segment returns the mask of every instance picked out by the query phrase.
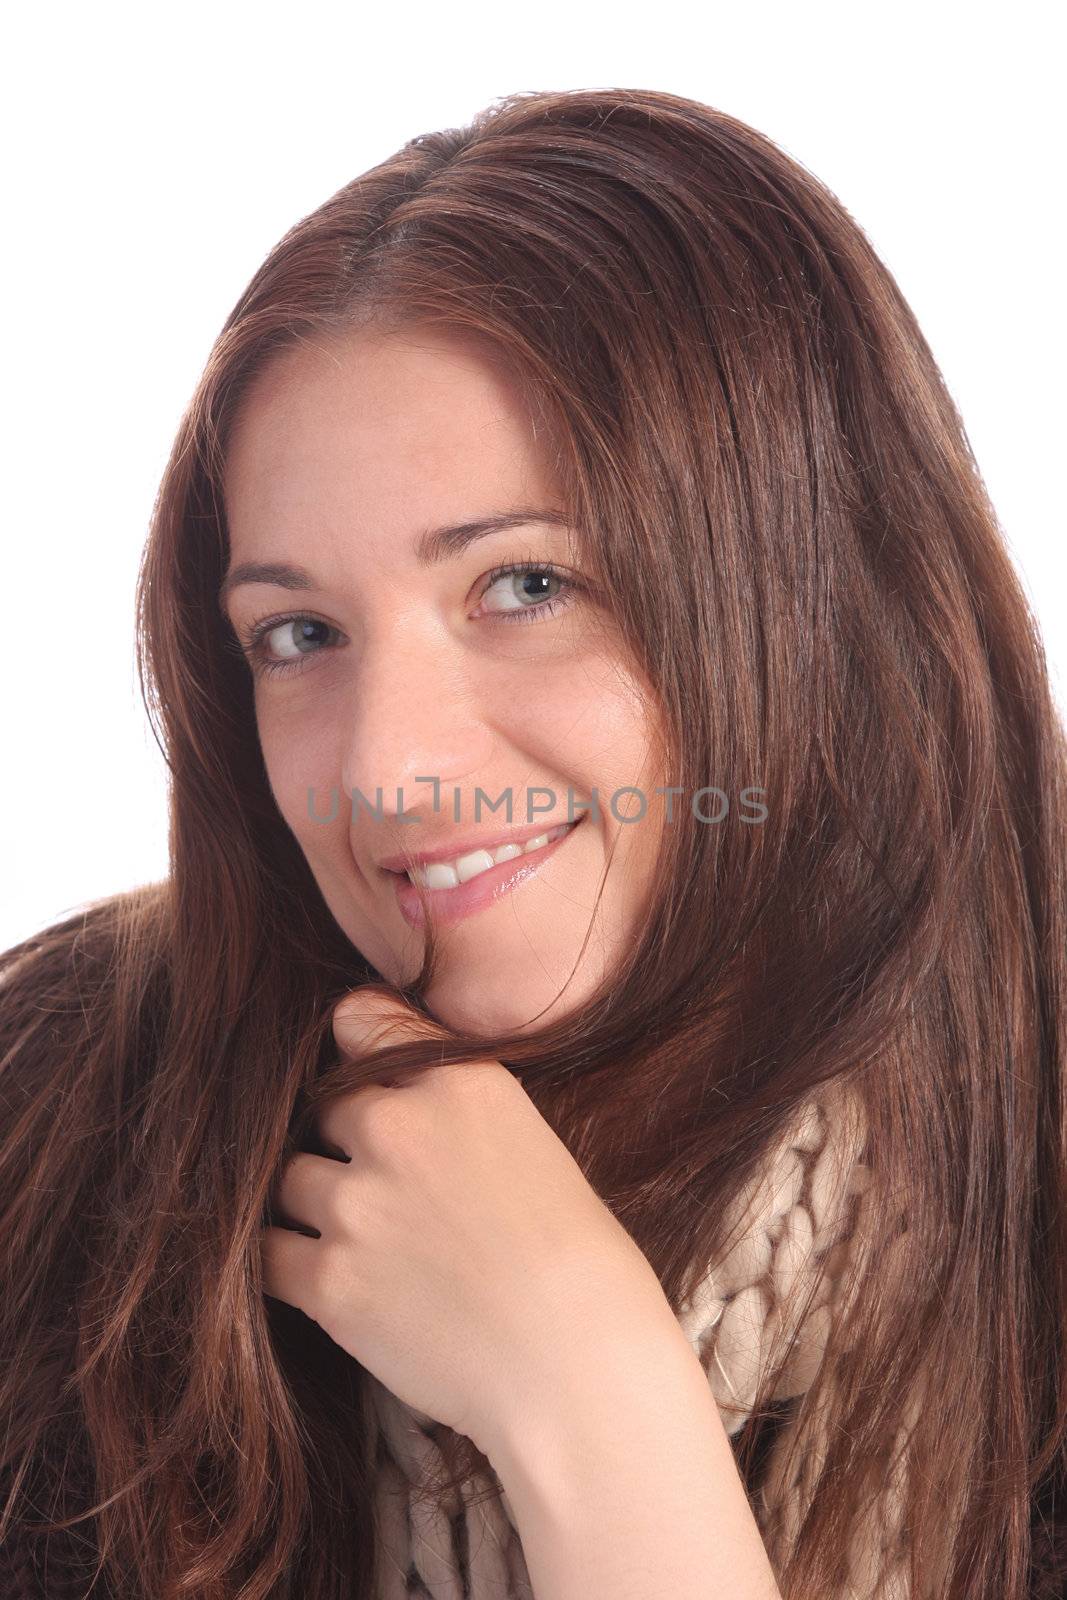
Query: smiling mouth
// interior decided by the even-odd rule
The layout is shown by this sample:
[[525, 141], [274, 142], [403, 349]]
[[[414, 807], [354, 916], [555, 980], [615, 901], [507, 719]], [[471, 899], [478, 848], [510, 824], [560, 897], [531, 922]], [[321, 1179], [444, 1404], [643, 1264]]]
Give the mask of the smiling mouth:
[[480, 849], [446, 862], [435, 862], [397, 875], [433, 891], [450, 891], [481, 876], [495, 867], [537, 852], [569, 833], [579, 824], [580, 818], [572, 822], [561, 824], [520, 844], [508, 843], [492, 849]]
[[411, 927], [422, 927], [425, 918], [419, 891], [427, 895], [435, 917], [447, 925], [485, 910], [539, 875], [541, 870], [581, 824], [583, 816], [573, 822], [559, 825], [523, 843], [502, 846], [493, 851], [477, 851], [453, 861], [432, 864], [416, 869], [421, 875], [418, 886], [407, 872], [389, 871], [401, 913]]

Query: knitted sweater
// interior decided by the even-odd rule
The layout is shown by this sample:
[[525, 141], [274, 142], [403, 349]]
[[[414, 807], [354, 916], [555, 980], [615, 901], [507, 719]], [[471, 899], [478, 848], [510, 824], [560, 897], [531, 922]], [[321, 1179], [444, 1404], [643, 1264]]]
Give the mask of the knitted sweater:
[[[842, 1101], [826, 1095], [812, 1099], [732, 1207], [729, 1251], [706, 1270], [678, 1317], [705, 1371], [729, 1435], [738, 1434], [750, 1412], [775, 1337], [783, 1333], [792, 1350], [772, 1395], [783, 1404], [785, 1422], [774, 1435], [752, 1505], [775, 1571], [781, 1571], [808, 1495], [812, 1468], [826, 1447], [811, 1422], [796, 1452], [795, 1400], [808, 1388], [820, 1366], [848, 1250], [861, 1232], [870, 1180], [861, 1113], [842, 1117]], [[368, 1376], [378, 1469], [375, 1508], [379, 1546], [379, 1600], [534, 1600], [511, 1505], [495, 1478], [477, 1478], [457, 1491], [441, 1516], [411, 1491], [440, 1460], [441, 1425], [398, 1400], [383, 1384]], [[0, 1545], [0, 1600], [85, 1600], [94, 1557], [92, 1536], [84, 1523], [75, 1533], [49, 1542], [45, 1558], [17, 1526]], [[851, 1548], [848, 1586], [827, 1600], [911, 1600], [905, 1574], [906, 1532], [901, 1525], [899, 1483], [888, 1474], [882, 1499]], [[1055, 1531], [1052, 1500], [1035, 1501], [1032, 1600], [1060, 1600], [1067, 1591], [1067, 1540]], [[88, 1504], [93, 1485], [75, 1484], [75, 1497]], [[69, 1464], [69, 1477], [86, 1471], [79, 1457]], [[102, 1581], [92, 1591], [95, 1600], [108, 1600]]]

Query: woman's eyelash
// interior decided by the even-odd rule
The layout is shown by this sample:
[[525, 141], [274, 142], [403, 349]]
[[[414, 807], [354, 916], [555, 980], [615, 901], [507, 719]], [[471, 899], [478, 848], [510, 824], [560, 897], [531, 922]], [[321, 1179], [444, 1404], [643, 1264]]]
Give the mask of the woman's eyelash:
[[[290, 613], [267, 619], [242, 632], [243, 644], [241, 650], [254, 674], [282, 674], [301, 669], [305, 656], [279, 660], [272, 659], [267, 652], [265, 643], [267, 635], [281, 627], [298, 622], [316, 624], [332, 634], [338, 633], [336, 629], [310, 614], [302, 613]], [[317, 651], [308, 654], [321, 653]]]
[[[573, 593], [582, 587], [580, 582], [551, 563], [531, 559], [506, 563], [492, 569], [486, 576], [479, 600], [479, 605], [492, 587], [503, 578], [515, 574], [535, 575], [557, 580], [560, 586], [556, 594], [530, 605], [489, 613], [494, 620], [524, 623], [537, 621], [555, 614], [569, 603]], [[297, 612], [272, 616], [239, 631], [241, 642], [237, 648], [255, 675], [285, 674], [303, 669], [303, 662], [311, 655], [322, 654], [319, 649], [301, 656], [282, 660], [272, 659], [266, 651], [265, 642], [268, 635], [282, 626], [298, 623], [318, 624], [334, 635], [338, 630], [308, 613]]]

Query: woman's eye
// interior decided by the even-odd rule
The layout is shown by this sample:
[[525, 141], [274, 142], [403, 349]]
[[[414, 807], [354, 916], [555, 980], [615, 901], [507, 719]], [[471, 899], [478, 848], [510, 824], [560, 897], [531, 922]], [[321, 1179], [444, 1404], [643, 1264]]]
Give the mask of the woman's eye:
[[511, 564], [492, 572], [482, 596], [482, 604], [488, 613], [504, 621], [533, 621], [554, 614], [568, 602], [578, 584], [549, 565]]
[[332, 635], [336, 632], [330, 625], [310, 616], [296, 615], [278, 619], [273, 619], [256, 626], [251, 630], [246, 643], [246, 653], [254, 672], [277, 673], [300, 669], [303, 658], [320, 653], [321, 634]]

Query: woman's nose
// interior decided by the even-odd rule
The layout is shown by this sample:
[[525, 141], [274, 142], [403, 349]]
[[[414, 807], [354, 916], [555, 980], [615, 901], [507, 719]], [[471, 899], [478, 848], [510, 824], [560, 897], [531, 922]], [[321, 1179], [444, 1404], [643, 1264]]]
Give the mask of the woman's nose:
[[[425, 633], [409, 625], [365, 639], [354, 676], [343, 737], [342, 780], [347, 797], [361, 793], [372, 808], [379, 804], [386, 814], [426, 808], [432, 803], [435, 779], [440, 785], [440, 811], [452, 816], [452, 789], [488, 771], [494, 737], [483, 710], [481, 689], [468, 664], [437, 632]], [[471, 798], [464, 794], [463, 815], [467, 816]]]

